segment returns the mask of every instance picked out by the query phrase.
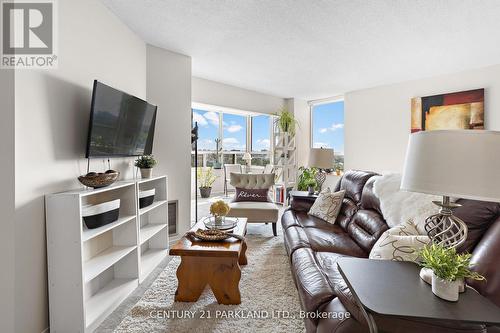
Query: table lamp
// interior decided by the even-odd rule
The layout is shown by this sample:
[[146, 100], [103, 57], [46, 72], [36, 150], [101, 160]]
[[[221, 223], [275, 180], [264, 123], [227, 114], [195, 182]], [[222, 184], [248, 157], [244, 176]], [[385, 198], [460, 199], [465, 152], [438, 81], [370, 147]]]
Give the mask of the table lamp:
[[334, 150], [325, 148], [311, 148], [309, 156], [309, 167], [315, 167], [319, 169], [315, 176], [318, 188], [321, 191], [322, 186], [326, 178], [326, 174], [323, 169], [329, 169], [333, 168], [334, 164]]
[[418, 132], [410, 135], [401, 184], [401, 190], [437, 195], [443, 196], [442, 201], [432, 201], [441, 208], [437, 214], [429, 216], [425, 222], [425, 229], [432, 242], [447, 247], [457, 247], [466, 240], [468, 231], [465, 223], [453, 214], [452, 209], [461, 205], [451, 202], [450, 197], [499, 202], [500, 198], [500, 132], [496, 131], [476, 130], [436, 130]]
[[249, 152], [245, 152], [242, 158], [246, 163], [246, 172], [248, 173], [250, 170], [251, 163], [252, 157], [250, 153]]

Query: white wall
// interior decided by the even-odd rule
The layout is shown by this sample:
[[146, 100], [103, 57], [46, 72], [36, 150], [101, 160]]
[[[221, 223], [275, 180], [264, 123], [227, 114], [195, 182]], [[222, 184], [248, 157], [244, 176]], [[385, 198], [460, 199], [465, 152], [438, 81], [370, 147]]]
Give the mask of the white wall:
[[500, 64], [486, 68], [461, 72], [456, 74], [436, 77], [352, 92], [345, 94], [345, 169], [359, 169], [372, 170], [380, 172], [402, 172], [407, 142], [410, 131], [410, 101], [412, 97], [433, 95], [443, 93], [485, 88], [485, 124], [487, 129], [494, 130], [500, 130]]
[[299, 123], [299, 126], [296, 131], [297, 162], [298, 167], [308, 165], [309, 154], [311, 143], [311, 122], [310, 107], [307, 101], [294, 98], [289, 100], [289, 109], [293, 104], [293, 109], [290, 110], [295, 114], [296, 119]]
[[191, 142], [191, 58], [186, 56], [148, 45], [147, 50], [147, 97], [150, 102], [158, 105], [157, 126], [155, 132], [155, 140], [154, 153], [159, 162], [156, 172], [169, 175], [168, 183], [169, 200], [179, 200], [179, 229], [178, 233], [182, 234], [190, 228], [190, 199], [191, 169], [190, 164]]
[[0, 72], [0, 101], [2, 116], [2, 120], [0, 123], [0, 156], [2, 156], [1, 177], [1, 182], [3, 190], [0, 193], [0, 210], [2, 213], [0, 239], [0, 267], [2, 267], [0, 275], [0, 312], [0, 332], [14, 332], [14, 283], [15, 279], [14, 268], [14, 243], [15, 227], [14, 223], [15, 215], [14, 207], [15, 203], [15, 190], [14, 175], [15, 171], [14, 160], [15, 155], [14, 144], [14, 96], [14, 71], [2, 69]]
[[[55, 70], [16, 70], [15, 95], [16, 107], [15, 122], [16, 184], [15, 203], [16, 209], [15, 224], [15, 332], [41, 332], [48, 327], [48, 307], [44, 195], [79, 187], [76, 177], [86, 172], [86, 162], [84, 156], [90, 107], [92, 82], [96, 79], [140, 97], [146, 98], [146, 47], [144, 42], [133, 33], [98, 0], [59, 0], [59, 68]], [[128, 165], [130, 160], [113, 160], [112, 167], [121, 171], [124, 177], [131, 177], [131, 169]], [[103, 170], [102, 161], [95, 161], [90, 167], [95, 170]]]
[[192, 100], [193, 102], [219, 106], [236, 109], [270, 114], [275, 113], [283, 106], [284, 100], [283, 98], [265, 94], [204, 79], [192, 77]]

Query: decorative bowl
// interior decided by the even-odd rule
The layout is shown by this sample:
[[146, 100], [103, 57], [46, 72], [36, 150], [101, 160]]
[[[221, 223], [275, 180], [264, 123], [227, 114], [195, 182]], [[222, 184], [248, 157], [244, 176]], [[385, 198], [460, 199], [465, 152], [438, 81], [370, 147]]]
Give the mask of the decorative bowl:
[[86, 175], [79, 176], [78, 179], [82, 184], [88, 187], [96, 188], [100, 188], [108, 186], [114, 183], [118, 178], [121, 172], [115, 171], [110, 170], [105, 173], [89, 173]]
[[236, 228], [235, 227], [237, 226], [238, 222], [238, 218], [227, 217], [223, 217], [222, 222], [223, 223], [217, 223], [214, 217], [212, 216], [207, 216], [202, 219], [202, 220], [204, 224], [207, 229], [229, 230]]

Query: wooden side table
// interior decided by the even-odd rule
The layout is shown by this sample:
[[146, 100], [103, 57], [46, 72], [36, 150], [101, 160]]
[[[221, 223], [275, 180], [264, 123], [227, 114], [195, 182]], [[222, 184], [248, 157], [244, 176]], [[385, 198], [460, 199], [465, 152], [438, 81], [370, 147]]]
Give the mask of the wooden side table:
[[441, 299], [433, 294], [430, 286], [419, 278], [420, 267], [413, 263], [382, 260], [375, 260], [356, 258], [340, 258], [337, 263], [340, 272], [368, 323], [370, 333], [378, 332], [377, 326], [372, 314], [396, 317], [400, 317], [416, 319], [441, 320], [481, 324], [500, 325], [500, 308], [471, 288], [466, 288], [465, 292], [461, 294], [458, 302], [449, 302]]
[[[175, 296], [175, 301], [188, 302], [196, 302], [207, 284], [210, 286], [219, 304], [241, 304], [241, 299], [239, 288], [239, 283], [241, 275], [241, 270], [240, 265], [247, 265], [246, 251], [247, 247], [246, 242], [232, 238], [222, 242], [210, 242], [200, 241], [190, 237], [184, 236], [170, 249], [170, 255], [177, 255], [181, 257], [181, 263], [177, 269], [178, 287]], [[243, 237], [246, 234], [247, 218], [238, 218], [238, 224], [232, 232]], [[205, 229], [204, 223], [200, 221], [190, 230]]]

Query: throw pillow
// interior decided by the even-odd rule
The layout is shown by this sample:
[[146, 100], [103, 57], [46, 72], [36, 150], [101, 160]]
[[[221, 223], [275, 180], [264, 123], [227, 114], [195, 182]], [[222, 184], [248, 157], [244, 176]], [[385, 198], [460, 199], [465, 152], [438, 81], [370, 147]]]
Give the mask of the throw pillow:
[[412, 220], [409, 221], [388, 230], [382, 234], [373, 247], [368, 258], [373, 259], [401, 261], [416, 261], [418, 256], [418, 251], [430, 242], [429, 236], [419, 235], [416, 227]]
[[236, 187], [236, 193], [233, 202], [267, 202], [269, 201], [268, 194], [269, 189], [248, 189]]
[[330, 189], [328, 188], [321, 192], [309, 211], [309, 215], [317, 217], [324, 220], [329, 223], [334, 224], [339, 213], [343, 200], [345, 193], [345, 189], [338, 192], [331, 193]]

